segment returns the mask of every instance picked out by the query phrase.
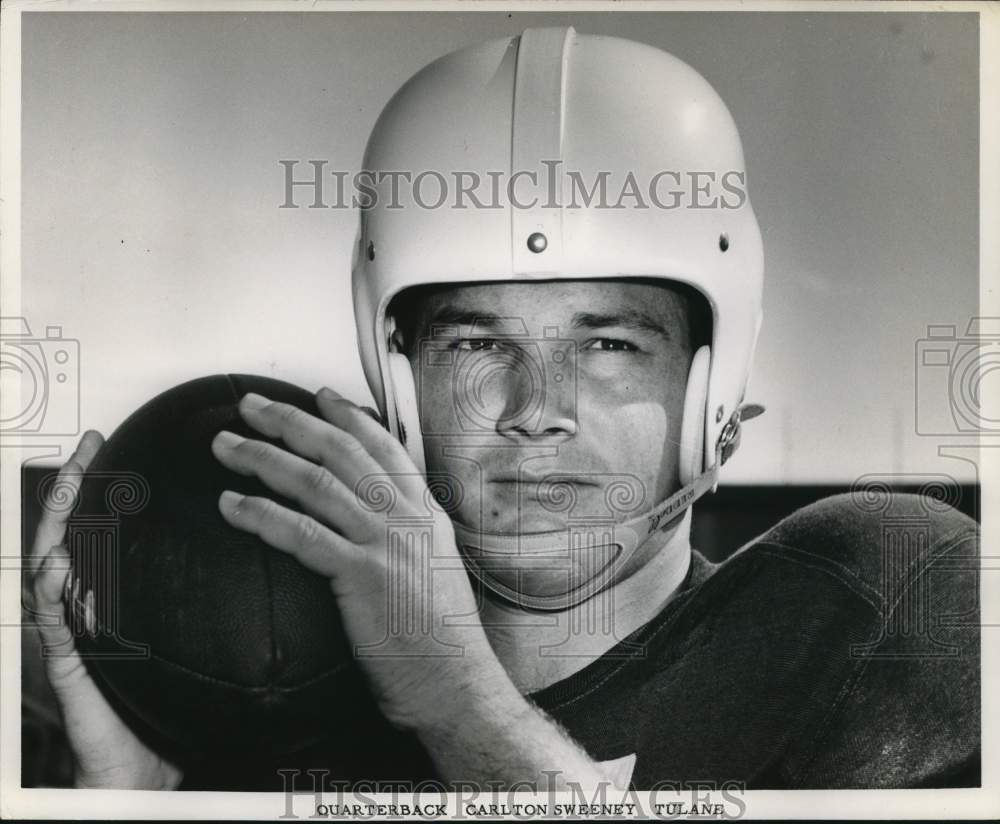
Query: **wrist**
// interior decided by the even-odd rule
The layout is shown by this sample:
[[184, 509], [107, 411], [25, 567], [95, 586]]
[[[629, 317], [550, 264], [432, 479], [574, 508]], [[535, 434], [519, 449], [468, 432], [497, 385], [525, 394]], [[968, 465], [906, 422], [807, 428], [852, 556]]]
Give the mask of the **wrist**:
[[448, 688], [441, 690], [434, 702], [433, 711], [427, 714], [417, 725], [415, 731], [426, 743], [436, 740], [459, 740], [468, 737], [479, 738], [498, 725], [506, 727], [532, 712], [533, 708], [517, 689], [498, 660], [495, 667], [484, 668], [474, 673], [468, 673], [449, 679]]
[[183, 780], [183, 772], [178, 768], [168, 764], [161, 763], [147, 771], [132, 769], [121, 766], [108, 767], [102, 770], [88, 770], [78, 765], [74, 777], [74, 787], [78, 789], [121, 789], [144, 790], [176, 790]]

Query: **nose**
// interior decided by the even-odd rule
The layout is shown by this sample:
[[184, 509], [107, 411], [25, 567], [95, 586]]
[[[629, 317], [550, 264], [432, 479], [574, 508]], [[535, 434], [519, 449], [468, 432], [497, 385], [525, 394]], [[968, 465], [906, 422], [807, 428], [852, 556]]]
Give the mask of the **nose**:
[[496, 432], [512, 440], [563, 440], [577, 434], [576, 382], [571, 371], [576, 359], [561, 351], [541, 353], [529, 348], [521, 352], [523, 362], [505, 372], [504, 399], [503, 409], [496, 423]]

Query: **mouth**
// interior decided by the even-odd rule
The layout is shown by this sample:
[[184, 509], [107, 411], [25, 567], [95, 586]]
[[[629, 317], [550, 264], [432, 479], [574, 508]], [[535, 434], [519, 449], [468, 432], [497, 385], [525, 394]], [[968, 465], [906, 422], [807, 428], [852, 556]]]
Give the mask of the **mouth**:
[[486, 483], [495, 484], [512, 484], [528, 486], [554, 486], [564, 484], [595, 487], [600, 486], [593, 479], [561, 473], [553, 473], [542, 475], [523, 473], [503, 473], [488, 479]]

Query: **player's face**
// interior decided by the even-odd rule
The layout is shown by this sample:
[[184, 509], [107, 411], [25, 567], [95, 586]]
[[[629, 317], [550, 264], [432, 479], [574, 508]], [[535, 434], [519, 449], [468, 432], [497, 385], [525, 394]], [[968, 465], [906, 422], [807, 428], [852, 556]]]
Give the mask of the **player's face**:
[[468, 285], [428, 296], [419, 308], [419, 341], [408, 349], [417, 384], [428, 472], [448, 476], [460, 490], [453, 516], [471, 528], [502, 534], [524, 534], [564, 529], [568, 519], [637, 515], [678, 488], [678, 443], [685, 387], [691, 356], [687, 300], [666, 287], [632, 281], [574, 281]]

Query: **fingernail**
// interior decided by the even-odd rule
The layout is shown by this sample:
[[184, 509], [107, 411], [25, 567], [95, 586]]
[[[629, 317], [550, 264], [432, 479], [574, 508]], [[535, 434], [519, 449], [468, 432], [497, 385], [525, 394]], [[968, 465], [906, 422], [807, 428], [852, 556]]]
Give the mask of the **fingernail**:
[[220, 502], [223, 509], [233, 515], [238, 515], [240, 506], [243, 496], [235, 492], [228, 490], [221, 492]]
[[264, 397], [255, 393], [249, 393], [244, 395], [241, 401], [241, 405], [246, 409], [257, 410], [261, 409], [268, 405], [269, 401]]
[[223, 430], [218, 433], [213, 441], [219, 447], [226, 450], [232, 450], [246, 439], [230, 431]]
[[336, 400], [342, 399], [341, 395], [330, 388], [325, 386], [319, 391], [319, 395], [329, 399]]

